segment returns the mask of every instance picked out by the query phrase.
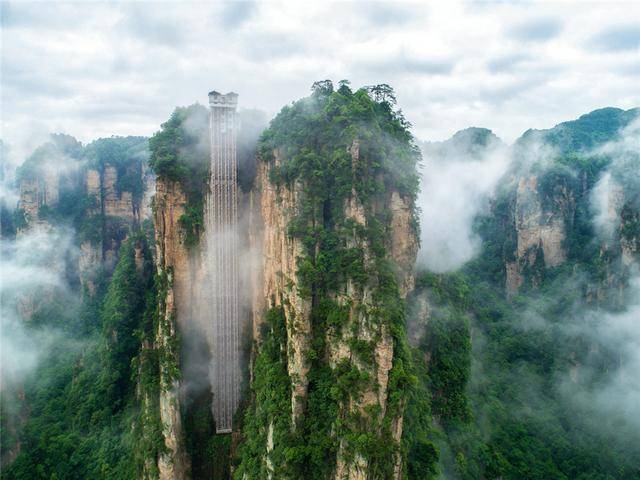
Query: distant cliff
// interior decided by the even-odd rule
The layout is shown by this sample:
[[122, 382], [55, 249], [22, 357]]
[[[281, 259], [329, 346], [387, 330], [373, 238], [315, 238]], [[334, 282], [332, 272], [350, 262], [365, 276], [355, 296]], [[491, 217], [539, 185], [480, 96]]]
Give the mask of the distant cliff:
[[631, 157], [639, 154], [624, 143], [632, 133], [627, 131], [638, 114], [637, 110], [602, 109], [545, 131], [527, 131], [512, 148], [513, 165], [496, 194], [485, 238], [501, 248], [501, 253], [493, 250], [491, 255], [503, 255], [505, 290], [511, 298], [524, 288], [537, 288], [544, 277], [555, 276], [562, 268], [590, 264], [602, 264], [599, 274], [590, 277], [585, 295], [593, 302], [614, 301], [628, 274], [628, 269], [638, 254], [638, 236], [636, 220], [640, 207], [637, 197], [638, 182]]
[[72, 137], [61, 135], [52, 135], [51, 141], [38, 148], [17, 171], [19, 199], [15, 216], [18, 235], [40, 228], [49, 229], [53, 227], [69, 226], [76, 229], [80, 252], [74, 267], [82, 283], [90, 293], [95, 291], [95, 279], [99, 270], [104, 269], [110, 273], [116, 265], [118, 248], [130, 231], [138, 227], [143, 220], [150, 218], [149, 190], [153, 190], [153, 177], [148, 174], [147, 159], [147, 139], [139, 137], [100, 139], [84, 147]]

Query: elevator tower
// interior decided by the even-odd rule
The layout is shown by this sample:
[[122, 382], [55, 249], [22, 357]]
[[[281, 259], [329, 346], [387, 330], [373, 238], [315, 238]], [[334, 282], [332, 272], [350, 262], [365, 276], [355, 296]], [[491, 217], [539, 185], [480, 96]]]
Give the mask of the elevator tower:
[[238, 296], [239, 284], [238, 280], [237, 181], [236, 134], [236, 111], [238, 94], [234, 93], [221, 94], [213, 90], [209, 93], [211, 154], [210, 165], [210, 191], [206, 209], [207, 249], [208, 272], [211, 277], [210, 315], [212, 324], [210, 344], [212, 349], [211, 379], [213, 394], [213, 411], [217, 433], [232, 433], [232, 420], [239, 403], [241, 381], [240, 366], [240, 320]]

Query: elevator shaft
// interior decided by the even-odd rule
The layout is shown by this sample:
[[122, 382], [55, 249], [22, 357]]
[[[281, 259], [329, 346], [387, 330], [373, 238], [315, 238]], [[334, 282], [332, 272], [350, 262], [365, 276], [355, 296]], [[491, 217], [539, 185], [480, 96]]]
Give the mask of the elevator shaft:
[[234, 415], [239, 403], [241, 381], [240, 368], [240, 331], [238, 261], [237, 163], [236, 152], [236, 118], [237, 94], [231, 93], [223, 95], [214, 91], [209, 93], [211, 157], [210, 189], [206, 212], [207, 246], [207, 266], [211, 281], [210, 303], [212, 360], [212, 370], [213, 411], [217, 433], [232, 433]]

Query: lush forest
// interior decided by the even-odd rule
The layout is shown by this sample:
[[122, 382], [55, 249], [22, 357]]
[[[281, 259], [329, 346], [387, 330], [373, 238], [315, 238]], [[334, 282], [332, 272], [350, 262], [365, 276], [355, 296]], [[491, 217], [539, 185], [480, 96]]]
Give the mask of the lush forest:
[[[603, 391], [616, 388], [610, 380], [623, 373], [629, 358], [620, 338], [606, 336], [606, 329], [616, 329], [616, 318], [638, 321], [637, 290], [630, 282], [637, 273], [622, 262], [620, 244], [638, 244], [635, 219], [639, 208], [637, 180], [640, 152], [619, 147], [620, 130], [629, 125], [639, 112], [605, 108], [535, 135], [556, 149], [550, 158], [524, 162], [534, 131], [527, 132], [514, 146], [516, 160], [509, 175], [536, 175], [543, 210], [560, 214], [565, 221], [567, 262], [549, 269], [539, 260], [524, 271], [525, 284], [516, 297], [505, 299], [505, 264], [514, 259], [516, 185], [506, 180], [501, 183], [488, 213], [476, 219], [476, 230], [483, 240], [481, 254], [458, 271], [445, 274], [419, 273], [415, 297], [427, 297], [432, 313], [424, 328], [426, 333], [413, 352], [422, 376], [422, 394], [414, 396], [406, 415], [410, 424], [420, 424], [421, 448], [409, 452], [409, 478], [446, 478], [611, 479], [640, 479], [640, 434], [622, 403], [620, 408], [603, 407]], [[592, 193], [605, 171], [616, 178], [625, 199], [620, 211], [635, 212], [629, 226], [622, 220], [617, 232], [604, 247], [598, 236]], [[558, 198], [569, 191], [575, 203], [567, 213]], [[617, 392], [604, 400], [607, 404], [626, 401]], [[420, 417], [430, 410], [431, 423]], [[438, 457], [438, 468], [430, 461]]]
[[[244, 417], [243, 432], [247, 441], [239, 448], [240, 462], [235, 478], [264, 478], [271, 469], [276, 478], [327, 478], [335, 469], [336, 455], [341, 445], [352, 458], [358, 455], [370, 462], [373, 476], [381, 478], [391, 477], [397, 445], [391, 435], [391, 419], [400, 412], [414, 378], [403, 329], [404, 311], [387, 253], [390, 231], [387, 221], [390, 212], [372, 205], [382, 205], [388, 192], [398, 191], [412, 200], [419, 186], [415, 168], [420, 156], [402, 113], [396, 111], [393, 91], [387, 84], [352, 91], [347, 81], [340, 82], [337, 91], [329, 80], [313, 84], [311, 96], [282, 109], [262, 135], [258, 148], [261, 160], [269, 164], [270, 181], [277, 186], [301, 185], [298, 210], [288, 224], [288, 237], [301, 240], [305, 252], [297, 261], [297, 279], [301, 297], [311, 301], [311, 337], [307, 355], [310, 365], [308, 394], [303, 419], [293, 428], [290, 412], [291, 383], [287, 371], [287, 360], [279, 352], [286, 348], [287, 338], [286, 319], [281, 308], [275, 306], [268, 312], [264, 343], [256, 359], [256, 380], [252, 386], [253, 401]], [[357, 331], [360, 326], [349, 322], [349, 306], [336, 300], [349, 281], [358, 292], [371, 291], [374, 298], [365, 321], [391, 332], [397, 350], [389, 382], [389, 402], [385, 414], [373, 409], [366, 413], [383, 424], [377, 433], [363, 414], [347, 407], [359, 393], [372, 386], [374, 369], [375, 336], [370, 341], [351, 337], [349, 342], [359, 362], [340, 361], [336, 366], [329, 365], [330, 342], [338, 342], [345, 330]], [[345, 214], [344, 204], [352, 196], [362, 202], [367, 221], [365, 226]], [[277, 444], [270, 457], [270, 466], [261, 458], [270, 427]], [[359, 157], [354, 161], [353, 144], [358, 146]], [[281, 155], [281, 161], [276, 162], [275, 155]], [[418, 228], [415, 218], [412, 227]]]
[[[402, 299], [395, 263], [389, 258], [393, 240], [391, 198], [401, 198], [409, 205], [410, 237], [420, 230], [419, 162], [464, 155], [478, 162], [486, 148], [500, 141], [488, 130], [475, 128], [458, 135], [447, 148], [431, 145], [421, 153], [389, 85], [352, 89], [349, 82], [315, 82], [309, 96], [284, 107], [263, 131], [261, 115], [249, 112], [239, 138], [240, 180], [243, 192], [250, 198], [257, 168], [266, 168], [270, 189], [295, 192], [297, 207], [287, 211], [286, 242], [302, 246], [295, 262], [298, 299], [309, 304], [309, 341], [304, 350], [308, 381], [302, 415], [293, 416], [292, 390], [295, 380], [289, 369], [293, 320], [285, 315], [292, 299], [276, 303], [272, 297], [252, 347], [251, 376], [233, 436], [216, 436], [208, 391], [188, 402], [181, 416], [192, 479], [324, 479], [336, 474], [336, 458], [367, 465], [366, 479], [420, 479], [640, 480], [640, 430], [627, 396], [639, 315], [637, 267], [640, 249], [640, 153], [625, 140], [639, 111], [605, 108], [545, 131], [528, 131], [508, 149], [513, 160], [483, 212], [472, 221], [481, 248], [474, 258], [455, 271], [437, 274], [417, 264], [414, 289]], [[56, 274], [36, 290], [1, 289], [2, 301], [26, 321], [6, 323], [10, 335], [30, 337], [41, 350], [35, 366], [4, 382], [0, 408], [2, 478], [8, 480], [117, 479], [158, 478], [157, 460], [167, 449], [160, 413], [161, 370], [170, 363], [169, 379], [180, 379], [179, 361], [167, 362], [168, 351], [181, 345], [178, 332], [170, 345], [160, 345], [157, 338], [173, 271], [158, 272], [153, 222], [106, 216], [103, 196], [87, 195], [86, 171], [116, 168], [116, 193], [130, 192], [135, 205], [143, 202], [147, 165], [159, 179], [179, 184], [185, 194], [184, 214], [178, 219], [187, 251], [197, 246], [204, 228], [204, 200], [208, 192], [208, 110], [203, 106], [178, 107], [153, 137], [111, 137], [83, 145], [68, 135], [55, 135], [28, 158], [16, 174], [16, 181], [43, 183], [52, 162], [68, 166], [61, 171], [59, 199], [54, 206], [41, 205], [37, 216], [49, 226], [40, 234], [59, 243], [60, 262], [23, 255], [43, 247], [25, 242], [34, 234], [23, 211], [2, 204], [2, 249], [7, 258], [29, 274], [33, 265]], [[385, 407], [354, 408], [365, 391], [377, 398], [378, 345], [387, 334], [392, 348]], [[534, 224], [537, 230], [562, 232], [562, 260], [549, 266], [547, 236], [521, 252], [522, 230]], [[95, 246], [100, 267], [92, 274], [91, 287], [79, 276], [79, 247]], [[614, 218], [600, 215], [597, 199], [615, 198]], [[333, 363], [331, 342], [340, 343], [354, 355]], [[358, 222], [344, 208], [355, 198], [365, 220]], [[519, 274], [518, 288], [508, 293], [509, 269]], [[530, 154], [540, 143], [550, 148], [544, 157]], [[535, 185], [534, 193], [525, 199], [523, 185]], [[14, 299], [38, 297], [34, 305]], [[399, 417], [402, 437], [395, 441]], [[349, 309], [359, 300], [356, 317]]]
[[[144, 187], [143, 167], [147, 155], [147, 139], [142, 137], [115, 137], [97, 140], [85, 146], [68, 135], [53, 135], [50, 141], [37, 149], [17, 171], [16, 182], [36, 181], [41, 189], [53, 171], [59, 180], [59, 195], [56, 203], [39, 205], [38, 217], [45, 225], [28, 231], [28, 220], [18, 208], [9, 220], [12, 229], [2, 229], [3, 267], [18, 274], [14, 288], [2, 288], [3, 333], [14, 339], [26, 338], [18, 348], [37, 349], [39, 368], [27, 370], [23, 377], [4, 380], [2, 400], [2, 478], [62, 479], [67, 478], [135, 478], [140, 460], [133, 446], [140, 443], [138, 430], [130, 428], [138, 419], [136, 389], [139, 382], [135, 364], [142, 360], [141, 339], [150, 334], [154, 315], [155, 283], [149, 240], [148, 226], [105, 214], [103, 191], [90, 196], [85, 186], [86, 171], [93, 168], [100, 174], [110, 165], [119, 173], [115, 187], [117, 193], [124, 191], [132, 193], [132, 206], [140, 203]], [[78, 258], [80, 244], [91, 245], [99, 261], [86, 275], [92, 287], [82, 281]], [[99, 260], [113, 248], [117, 249], [117, 265]], [[13, 457], [20, 452], [10, 464], [4, 465], [7, 456]], [[16, 352], [19, 362], [26, 352]], [[33, 275], [21, 280], [22, 275]]]

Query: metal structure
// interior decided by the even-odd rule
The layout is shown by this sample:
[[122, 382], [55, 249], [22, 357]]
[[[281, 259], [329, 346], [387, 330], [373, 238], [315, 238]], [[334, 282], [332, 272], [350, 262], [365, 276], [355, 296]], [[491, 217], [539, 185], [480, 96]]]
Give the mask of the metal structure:
[[211, 325], [212, 369], [213, 413], [216, 424], [216, 433], [231, 433], [233, 428], [232, 420], [239, 403], [241, 381], [240, 374], [240, 320], [238, 294], [239, 284], [238, 280], [237, 221], [236, 107], [238, 95], [234, 93], [222, 94], [212, 90], [209, 94], [210, 119], [211, 161], [210, 190], [206, 214], [208, 271], [211, 279], [210, 306]]

